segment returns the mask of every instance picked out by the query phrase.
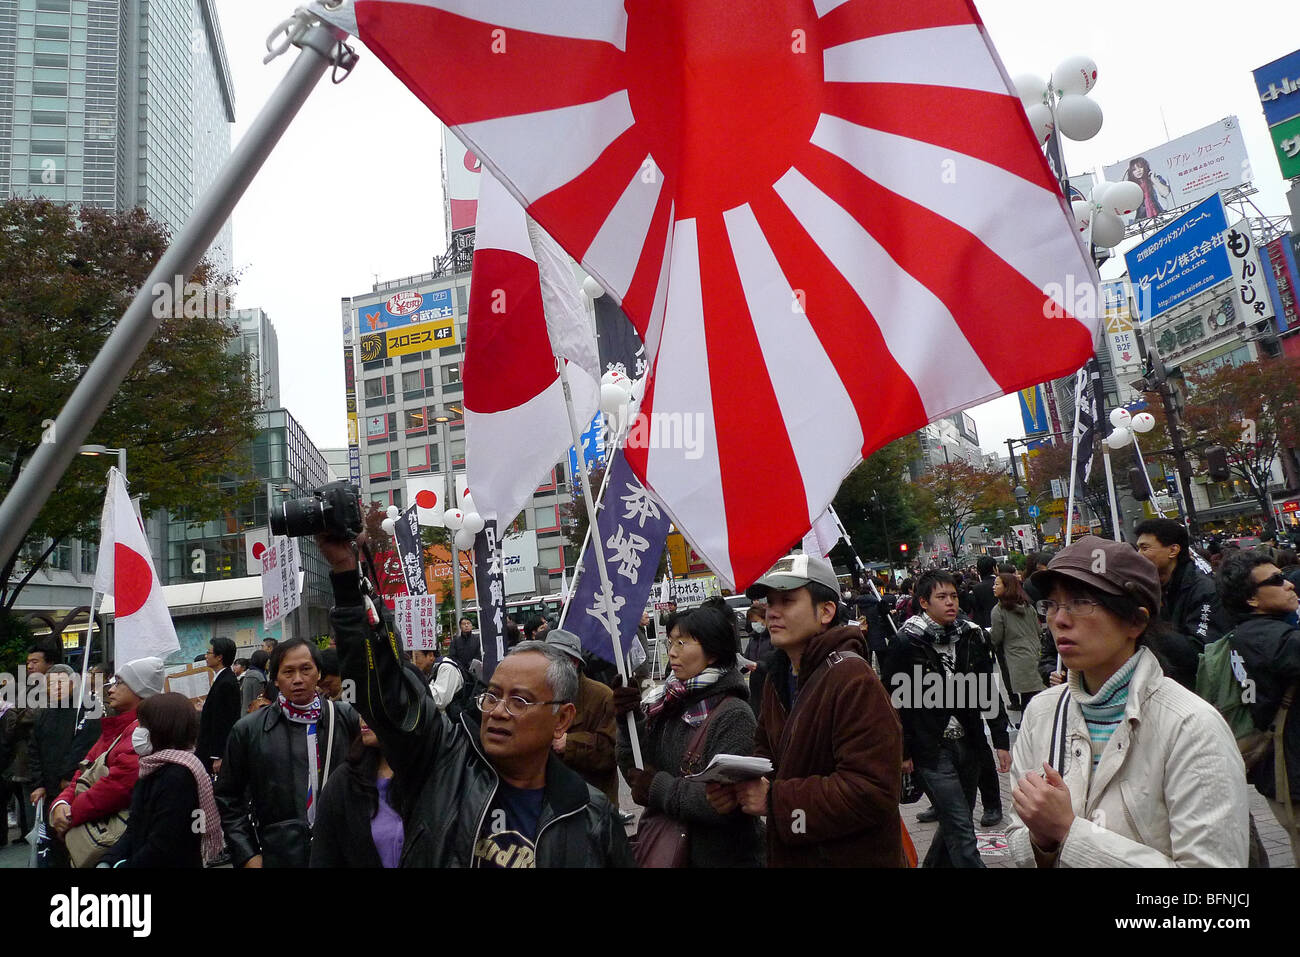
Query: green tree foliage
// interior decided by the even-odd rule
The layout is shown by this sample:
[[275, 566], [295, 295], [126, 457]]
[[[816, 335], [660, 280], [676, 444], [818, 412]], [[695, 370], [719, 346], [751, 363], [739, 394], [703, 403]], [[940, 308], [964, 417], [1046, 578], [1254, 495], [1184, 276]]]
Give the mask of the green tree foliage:
[[[913, 489], [906, 477], [909, 462], [920, 455], [916, 435], [908, 435], [887, 445], [864, 460], [847, 476], [837, 492], [833, 504], [848, 532], [854, 548], [864, 561], [900, 561], [913, 555], [919, 547], [921, 530], [915, 509]], [[836, 551], [832, 555], [850, 564], [851, 558]], [[898, 550], [901, 543], [907, 543], [910, 549], [905, 555]]]
[[[138, 209], [124, 213], [16, 198], [0, 205], [0, 396], [0, 495], [7, 495], [73, 390], [169, 243], [167, 230]], [[256, 485], [239, 481], [252, 473], [248, 446], [256, 432], [257, 391], [245, 356], [230, 348], [237, 331], [221, 308], [232, 277], [219, 275], [205, 262], [190, 281], [203, 290], [198, 295], [162, 301], [170, 310], [86, 441], [127, 450], [131, 495], [141, 497], [144, 511], [164, 508], [196, 521], [215, 520], [255, 494]], [[95, 541], [110, 459], [77, 456], [37, 518], [18, 553], [0, 556], [0, 606], [12, 607], [24, 582], [45, 560], [43, 542], [77, 537]], [[20, 555], [24, 571], [13, 577]]]
[[1006, 473], [973, 466], [963, 461], [955, 461], [936, 466], [920, 478], [916, 484], [920, 515], [929, 530], [942, 532], [947, 536], [954, 556], [958, 554], [966, 531], [974, 524], [996, 524], [996, 511], [1000, 508], [1006, 511], [1016, 507]]

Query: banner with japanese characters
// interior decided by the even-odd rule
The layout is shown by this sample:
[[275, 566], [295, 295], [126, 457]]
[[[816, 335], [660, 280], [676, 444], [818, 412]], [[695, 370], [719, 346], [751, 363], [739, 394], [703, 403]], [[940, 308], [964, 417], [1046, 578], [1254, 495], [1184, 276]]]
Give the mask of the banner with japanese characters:
[[406, 650], [428, 652], [437, 650], [438, 644], [437, 604], [436, 596], [426, 593], [413, 595], [400, 596], [395, 599], [394, 614], [395, 624]]
[[1227, 250], [1233, 269], [1232, 289], [1237, 316], [1253, 324], [1262, 321], [1273, 322], [1275, 315], [1259, 255], [1247, 221], [1241, 219], [1225, 233], [1224, 245]]
[[504, 637], [505, 621], [505, 592], [501, 548], [495, 519], [485, 519], [485, 527], [475, 538], [473, 552], [473, 567], [475, 587], [479, 602], [479, 630], [482, 654], [482, 681], [487, 684], [496, 666], [505, 655]]
[[[603, 504], [597, 515], [597, 528], [581, 559], [581, 572], [563, 626], [580, 637], [584, 650], [606, 661], [615, 661], [606, 615], [611, 610], [624, 655], [641, 646], [635, 637], [641, 614], [649, 598], [671, 523], [665, 511], [633, 474], [621, 450], [614, 454]], [[602, 546], [611, 589], [603, 587], [594, 550], [597, 534]]]
[[416, 596], [424, 595], [428, 593], [420, 534], [420, 527], [417, 513], [418, 507], [416, 503], [412, 503], [398, 518], [395, 524], [394, 537], [397, 552], [409, 595]]
[[299, 555], [296, 539], [277, 537], [261, 554], [262, 569], [261, 574], [264, 624], [268, 626], [284, 618], [301, 604], [301, 596], [299, 590]]

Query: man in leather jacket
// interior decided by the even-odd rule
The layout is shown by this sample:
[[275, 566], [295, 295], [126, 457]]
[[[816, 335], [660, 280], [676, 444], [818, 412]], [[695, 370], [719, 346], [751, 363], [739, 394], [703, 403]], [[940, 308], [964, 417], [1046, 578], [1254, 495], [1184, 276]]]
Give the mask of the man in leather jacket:
[[319, 649], [301, 637], [277, 643], [267, 669], [279, 693], [277, 702], [240, 719], [231, 730], [214, 793], [230, 857], [235, 867], [308, 867], [314, 804], [330, 774], [343, 770], [352, 739], [360, 731], [356, 711], [345, 702], [332, 702], [316, 691], [320, 675]]
[[316, 541], [333, 570], [331, 578], [336, 604], [331, 615], [341, 656], [343, 676], [356, 686], [359, 711], [379, 738], [391, 767], [411, 796], [404, 813], [403, 867], [498, 867], [505, 868], [634, 866], [623, 826], [609, 800], [570, 769], [554, 754], [553, 743], [564, 735], [573, 720], [578, 683], [577, 670], [567, 654], [542, 642], [524, 642], [516, 646], [486, 679], [487, 691], [479, 700], [480, 712], [464, 711], [456, 722], [435, 707], [422, 681], [402, 665], [392, 628], [371, 624], [370, 608], [363, 599], [354, 546], [321, 536]]

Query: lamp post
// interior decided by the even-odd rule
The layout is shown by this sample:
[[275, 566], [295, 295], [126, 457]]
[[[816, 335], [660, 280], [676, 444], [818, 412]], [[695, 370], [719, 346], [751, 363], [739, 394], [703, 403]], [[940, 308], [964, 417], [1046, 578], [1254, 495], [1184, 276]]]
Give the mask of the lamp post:
[[[116, 455], [118, 462], [117, 466], [125, 481], [127, 479], [126, 452], [125, 448], [110, 448], [100, 444], [88, 444], [79, 447], [78, 454], [88, 456]], [[91, 591], [91, 601], [88, 611], [88, 619], [86, 629], [86, 641], [83, 653], [83, 682], [84, 679], [90, 644], [94, 628], [95, 600], [96, 594], [92, 578]]]
[[[432, 418], [440, 426], [439, 435], [451, 488], [455, 489], [454, 467], [450, 455], [449, 424], [453, 418], [447, 411], [462, 412], [459, 408], [452, 406]], [[462, 595], [460, 569], [460, 556], [453, 537], [450, 543], [455, 617], [451, 631], [454, 636], [457, 632], [462, 614]]]
[[93, 444], [91, 445], [82, 445], [78, 450], [79, 454], [89, 456], [95, 456], [115, 454], [118, 459], [118, 469], [125, 479], [127, 475], [126, 458], [126, 450], [122, 448], [109, 448], [102, 445]]
[[878, 490], [873, 490], [872, 499], [880, 511], [880, 514], [886, 549], [886, 556], [889, 563], [890, 577], [892, 583], [894, 577], [893, 572], [894, 567], [892, 553], [883, 502]]

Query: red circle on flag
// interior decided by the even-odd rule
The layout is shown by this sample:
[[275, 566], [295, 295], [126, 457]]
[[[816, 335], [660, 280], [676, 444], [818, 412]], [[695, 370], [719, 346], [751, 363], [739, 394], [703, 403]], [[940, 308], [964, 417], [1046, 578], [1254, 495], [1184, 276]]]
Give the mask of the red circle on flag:
[[257, 541], [252, 547], [251, 552], [254, 559], [259, 560], [261, 559], [266, 550], [266, 544]]
[[114, 554], [114, 595], [116, 607], [115, 614], [119, 619], [133, 614], [143, 606], [151, 593], [153, 582], [152, 570], [147, 560], [137, 552], [120, 543], [115, 543]]
[[438, 499], [436, 493], [428, 489], [417, 492], [415, 500], [419, 508], [431, 509], [436, 507]]

